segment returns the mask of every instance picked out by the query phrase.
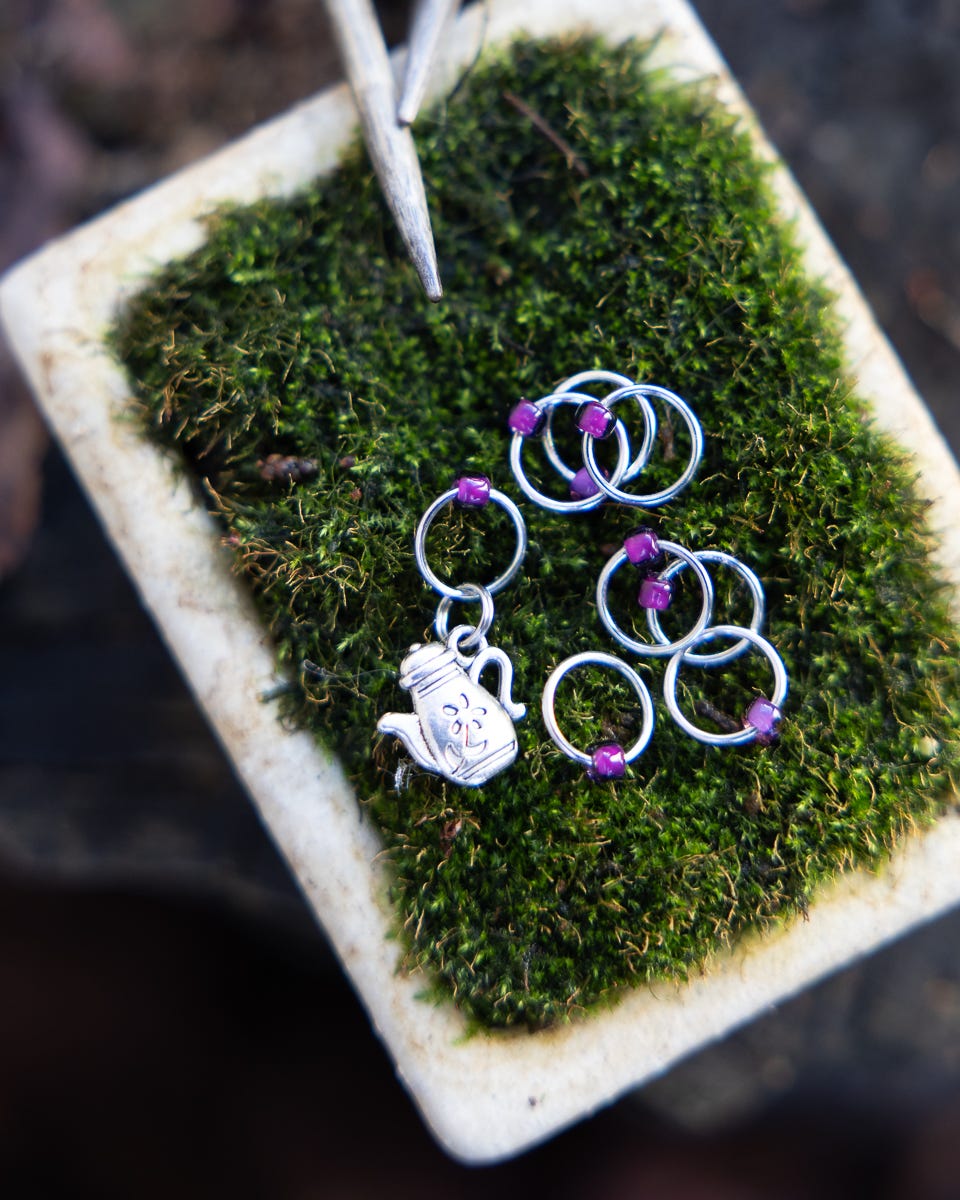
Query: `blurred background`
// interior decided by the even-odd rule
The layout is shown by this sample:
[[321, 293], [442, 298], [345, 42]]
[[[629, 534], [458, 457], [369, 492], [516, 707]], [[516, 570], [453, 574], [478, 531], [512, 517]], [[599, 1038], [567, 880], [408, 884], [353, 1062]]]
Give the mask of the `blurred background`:
[[[331, 954], [198, 711], [0, 343], [0, 1193], [5, 1197], [368, 1197], [520, 1195], [549, 1189], [554, 1198], [663, 1197], [694, 1200], [827, 1197], [960, 1198], [960, 913], [947, 916], [811, 990], [545, 1146], [499, 1168], [467, 1169], [448, 1160], [427, 1135]], [[960, 0], [694, 0], [696, 8], [846, 260], [956, 453], [960, 433]], [[320, 0], [4, 0], [0, 13], [0, 267], [340, 77]], [[381, 4], [390, 41], [403, 39], [406, 4]]]

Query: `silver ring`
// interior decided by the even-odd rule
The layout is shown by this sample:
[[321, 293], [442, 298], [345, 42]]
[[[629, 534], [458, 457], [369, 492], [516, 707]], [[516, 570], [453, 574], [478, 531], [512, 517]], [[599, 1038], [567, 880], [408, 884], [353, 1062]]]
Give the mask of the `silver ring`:
[[544, 723], [551, 738], [566, 755], [581, 765], [592, 768], [593, 760], [591, 755], [576, 748], [560, 731], [555, 714], [555, 695], [561, 679], [571, 670], [582, 665], [592, 665], [608, 667], [618, 672], [629, 682], [640, 702], [643, 713], [643, 723], [639, 737], [629, 749], [624, 751], [624, 759], [628, 764], [640, 756], [650, 741], [654, 726], [654, 707], [649, 691], [643, 680], [633, 668], [615, 656], [599, 651], [587, 651], [570, 656], [558, 665], [548, 678], [542, 697], [542, 712]]
[[466, 665], [475, 656], [463, 654], [463, 651], [469, 651], [475, 649], [478, 655], [484, 652], [489, 647], [485, 635], [480, 635], [473, 626], [462, 624], [454, 627], [447, 636], [445, 640], [448, 649], [452, 650], [458, 657], [462, 665]]
[[[469, 635], [457, 640], [457, 649], [470, 650], [475, 646], [479, 646], [492, 626], [494, 615], [494, 606], [492, 594], [488, 588], [470, 583], [464, 583], [459, 590], [471, 600], [480, 600], [481, 606], [480, 618], [476, 626], [457, 626], [455, 631], [470, 630]], [[438, 605], [433, 626], [439, 639], [446, 642], [449, 635], [449, 616], [456, 598], [444, 595]]]
[[634, 386], [636, 382], [628, 376], [602, 369], [589, 370], [589, 369], [566, 378], [555, 387], [555, 393], [563, 393], [573, 391], [581, 385], [596, 382], [613, 384], [618, 388]]
[[[626, 551], [622, 549], [612, 556], [603, 569], [598, 579], [596, 594], [597, 611], [607, 631], [625, 648], [639, 655], [655, 657], [667, 657], [685, 649], [693, 644], [707, 627], [712, 618], [713, 604], [713, 588], [710, 576], [696, 554], [673, 542], [659, 540], [660, 550], [681, 560], [692, 568], [702, 589], [702, 605], [700, 615], [691, 630], [683, 637], [674, 642], [655, 643], [643, 642], [631, 637], [618, 626], [609, 608], [608, 593], [612, 576], [629, 560]], [[663, 577], [662, 572], [653, 577], [659, 579]]]
[[[418, 524], [414, 539], [414, 555], [417, 566], [424, 579], [444, 597], [464, 602], [477, 598], [463, 588], [457, 588], [444, 584], [429, 567], [426, 557], [426, 538], [431, 524], [439, 512], [459, 494], [455, 486], [443, 493], [424, 512]], [[486, 590], [493, 596], [509, 584], [518, 572], [526, 553], [528, 542], [527, 530], [521, 512], [513, 501], [499, 490], [490, 488], [489, 501], [497, 504], [506, 511], [513, 521], [517, 535], [517, 545], [513, 556], [506, 570], [492, 582], [486, 585]]]
[[[625, 375], [601, 369], [582, 371], [561, 381], [554, 390], [555, 394], [575, 392], [580, 385], [594, 383], [611, 383], [618, 389], [635, 386], [635, 381]], [[555, 469], [568, 481], [577, 473], [564, 462], [557, 451], [552, 432], [553, 409], [547, 411], [544, 430], [541, 436], [546, 456]], [[632, 478], [646, 465], [646, 459], [639, 461], [646, 448], [647, 459], [652, 449], [656, 428], [656, 417], [651, 407], [647, 419], [652, 418], [652, 429], [649, 448], [644, 447], [633, 463], [629, 465], [623, 476], [623, 482]], [[606, 397], [597, 402], [606, 403]]]
[[[644, 418], [645, 430], [641, 447], [622, 475], [620, 482], [630, 481], [645, 468], [653, 452], [657, 428], [656, 414], [652, 406], [644, 396], [632, 391], [637, 385], [629, 382], [626, 387], [621, 387], [599, 400], [570, 390], [565, 386], [555, 394], [575, 395], [580, 403], [594, 402], [608, 407], [623, 392], [628, 391], [635, 396]], [[548, 460], [565, 479], [571, 480], [577, 472], [563, 462], [555, 446], [552, 429], [553, 407], [547, 410], [545, 425], [541, 437]], [[585, 375], [596, 376], [608, 373], [602, 372], [584, 372]]]
[[659, 492], [639, 496], [627, 492], [617, 486], [618, 481], [605, 478], [596, 461], [594, 439], [589, 435], [584, 435], [583, 453], [585, 466], [594, 483], [612, 499], [628, 505], [644, 507], [656, 507], [672, 499], [688, 484], [695, 474], [703, 455], [704, 443], [702, 428], [695, 414], [686, 401], [669, 390], [654, 385], [640, 384], [611, 395], [603, 402], [610, 407], [630, 395], [657, 397], [678, 411], [686, 424], [691, 437], [691, 449], [689, 462], [681, 475], [673, 484]]
[[[536, 489], [526, 477], [522, 463], [522, 454], [525, 436], [519, 433], [513, 433], [510, 445], [509, 457], [511, 469], [519, 487], [529, 499], [548, 511], [562, 513], [568, 513], [588, 511], [601, 505], [606, 498], [603, 492], [578, 500], [561, 501], [545, 495]], [[593, 397], [581, 393], [568, 392], [551, 394], [534, 401], [535, 406], [548, 414], [556, 407], [569, 404], [578, 406], [593, 401]], [[618, 446], [618, 458], [611, 477], [618, 483], [622, 480], [630, 459], [630, 442], [623, 422], [617, 420], [615, 430]], [[572, 480], [576, 472], [561, 464], [560, 471], [565, 479]]]
[[[712, 733], [701, 729], [690, 722], [680, 710], [676, 695], [676, 687], [680, 668], [687, 659], [687, 650], [680, 650], [669, 660], [664, 675], [663, 688], [664, 700], [670, 714], [679, 726], [693, 738], [708, 745], [719, 746], [743, 745], [752, 741], [757, 737], [757, 730], [748, 724], [744, 729], [728, 733]], [[784, 663], [777, 651], [767, 640], [753, 630], [745, 627], [729, 625], [717, 625], [705, 629], [696, 640], [696, 645], [722, 637], [733, 637], [749, 642], [764, 654], [772, 666], [775, 686], [770, 703], [781, 709], [788, 693], [788, 678]]]
[[[758, 634], [765, 618], [765, 595], [762, 583], [752, 569], [735, 557], [719, 550], [695, 551], [695, 557], [700, 560], [728, 567], [737, 572], [747, 584], [753, 601], [753, 611], [749, 627]], [[745, 639], [741, 639], [727, 650], [701, 655], [688, 648], [685, 654], [685, 661], [703, 667], [718, 666], [734, 660], [749, 649], [750, 643]], [[652, 635], [657, 642], [664, 645], [668, 644], [668, 639], [660, 625], [658, 612], [649, 608], [646, 613], [648, 626]], [[658, 578], [667, 582], [685, 569], [688, 564], [684, 559], [676, 558], [659, 573]]]

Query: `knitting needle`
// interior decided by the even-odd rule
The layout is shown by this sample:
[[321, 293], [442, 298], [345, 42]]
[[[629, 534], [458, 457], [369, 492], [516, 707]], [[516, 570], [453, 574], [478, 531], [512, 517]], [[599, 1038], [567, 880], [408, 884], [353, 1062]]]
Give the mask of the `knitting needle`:
[[410, 25], [405, 73], [401, 95], [397, 108], [397, 118], [401, 125], [412, 124], [419, 110], [427, 85], [429, 74], [444, 27], [454, 16], [460, 5], [460, 0], [417, 0]]
[[326, 0], [326, 5], [364, 130], [367, 149], [386, 201], [428, 298], [436, 302], [443, 296], [422, 176], [411, 132], [397, 123], [395, 84], [386, 46], [371, 0]]

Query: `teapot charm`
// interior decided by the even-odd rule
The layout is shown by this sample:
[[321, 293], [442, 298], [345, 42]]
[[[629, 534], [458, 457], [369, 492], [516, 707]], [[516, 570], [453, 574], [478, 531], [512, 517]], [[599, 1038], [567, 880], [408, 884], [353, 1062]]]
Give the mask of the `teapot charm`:
[[[525, 716], [525, 706], [512, 701], [513, 665], [504, 650], [488, 646], [486, 636], [494, 617], [493, 595], [508, 585], [518, 573], [527, 549], [527, 530], [519, 509], [506, 495], [491, 487], [490, 480], [481, 475], [465, 475], [429, 505], [419, 521], [414, 538], [414, 557], [422, 578], [441, 595], [434, 623], [439, 642], [411, 645], [400, 667], [400, 686], [412, 696], [413, 712], [387, 712], [378, 720], [377, 731], [398, 737], [416, 764], [461, 786], [478, 787], [516, 760], [519, 747], [513, 723]], [[427, 561], [426, 538], [432, 522], [451, 503], [461, 509], [481, 509], [491, 502], [504, 510], [513, 522], [517, 542], [507, 569], [486, 586], [469, 582], [453, 587], [438, 578]], [[480, 615], [476, 625], [460, 625], [447, 632], [452, 603], [480, 603]], [[480, 684], [480, 675], [491, 664], [499, 669], [499, 685], [496, 695]]]
[[[400, 686], [411, 693], [413, 713], [388, 712], [378, 720], [377, 731], [397, 736], [415, 762], [425, 770], [442, 775], [455, 784], [477, 788], [516, 760], [518, 745], [513, 722], [522, 719], [527, 709], [511, 700], [513, 668], [504, 650], [489, 647], [481, 637], [481, 650], [470, 659], [457, 649], [463, 633], [462, 627], [454, 630], [444, 643], [414, 644], [401, 664]], [[480, 674], [491, 664], [499, 666], [499, 689], [496, 697], [479, 683]]]

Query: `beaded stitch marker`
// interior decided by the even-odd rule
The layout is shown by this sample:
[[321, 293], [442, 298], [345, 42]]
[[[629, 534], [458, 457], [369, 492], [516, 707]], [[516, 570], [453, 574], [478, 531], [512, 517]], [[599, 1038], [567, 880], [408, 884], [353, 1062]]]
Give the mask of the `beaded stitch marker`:
[[[709, 745], [771, 744], [776, 738], [787, 689], [787, 671], [773, 646], [758, 634], [766, 614], [762, 582], [747, 565], [722, 550], [689, 551], [676, 543], [659, 539], [654, 531], [643, 526], [629, 534], [601, 572], [596, 587], [596, 608], [603, 626], [622, 647], [638, 656], [669, 659], [663, 687], [667, 710], [684, 732]], [[571, 513], [592, 509], [607, 501], [643, 508], [658, 507], [673, 499], [694, 477], [705, 449], [702, 428], [692, 408], [677, 394], [655, 385], [637, 383], [621, 374], [599, 370], [582, 372], [563, 381], [554, 393], [535, 401], [521, 399], [507, 420], [511, 432], [510, 463], [517, 483], [528, 498], [549, 511]], [[715, 735], [692, 724], [681, 712], [675, 691], [681, 666], [713, 667], [730, 662], [752, 648], [758, 648], [773, 665], [775, 680], [773, 699], [758, 696], [748, 708], [739, 731]], [[587, 766], [591, 778], [620, 778], [629, 762], [643, 750], [634, 746], [627, 755], [618, 747], [600, 747], [589, 755], [576, 749], [560, 732], [553, 706], [558, 680], [575, 666], [587, 664], [607, 666], [630, 680], [646, 712], [645, 686], [633, 669], [614, 657], [597, 652], [573, 656], [560, 664], [551, 675], [543, 696], [543, 715], [550, 737], [567, 756]], [[655, 399], [678, 414], [686, 426], [692, 447], [682, 474], [668, 487], [644, 494], [626, 491], [622, 485], [637, 478], [648, 464], [654, 447], [658, 419], [650, 401]], [[753, 611], [748, 629], [730, 625], [712, 626], [715, 592], [706, 562], [738, 573], [752, 596]], [[652, 640], [643, 640], [622, 630], [610, 609], [609, 594], [612, 577], [625, 565], [633, 565], [639, 574], [636, 604], [644, 611]], [[672, 605], [675, 577], [689, 567], [702, 591], [700, 614], [689, 632], [673, 641], [663, 632], [659, 616]], [[547, 459], [569, 485], [571, 501], [554, 499], [530, 484], [523, 466], [523, 446], [528, 438], [539, 438]], [[578, 406], [576, 424], [582, 435], [583, 466], [575, 470], [562, 460], [553, 441], [552, 422], [557, 409], [570, 403]], [[631, 398], [644, 421], [644, 434], [640, 451], [632, 459], [629, 436], [615, 406]], [[614, 435], [617, 441], [617, 459], [609, 473], [598, 465], [595, 443]], [[590, 383], [612, 384], [615, 388], [601, 400], [574, 389]], [[706, 654], [699, 646], [725, 635], [737, 637], [732, 646]]]
[[[465, 475], [431, 504], [420, 519], [414, 538], [414, 557], [422, 577], [441, 595], [434, 624], [440, 642], [412, 645], [400, 668], [400, 686], [411, 693], [413, 713], [384, 713], [377, 730], [398, 737], [418, 766], [463, 786], [478, 787], [516, 760], [518, 745], [513, 723], [525, 716], [525, 707], [512, 701], [513, 666], [504, 651], [489, 646], [486, 637], [494, 617], [493, 596], [509, 584], [520, 569], [527, 547], [527, 530], [518, 507], [483, 475]], [[638, 656], [669, 659], [663, 684], [666, 708], [682, 730], [703, 743], [719, 746], [775, 741], [788, 685], [786, 669], [774, 647], [759, 634], [766, 611], [762, 584], [750, 568], [722, 550], [691, 551], [643, 526], [631, 532], [601, 571], [596, 588], [596, 608], [602, 624], [620, 645]], [[634, 382], [614, 372], [586, 371], [569, 378], [554, 392], [533, 402], [522, 398], [509, 415], [511, 469], [522, 492], [542, 509], [565, 514], [584, 512], [608, 501], [639, 507], [657, 507], [673, 499], [693, 478], [704, 452], [703, 432], [693, 411], [682, 398], [664, 388]], [[646, 747], [653, 733], [654, 709], [647, 685], [632, 667], [607, 652], [589, 651], [568, 657], [551, 672], [542, 696], [542, 715], [549, 735], [565, 755], [584, 766], [592, 779], [618, 779]], [[441, 581], [427, 561], [426, 538], [435, 516], [452, 502], [462, 508], [479, 509], [492, 502], [503, 508], [513, 521], [518, 539], [513, 558], [503, 573], [487, 586], [468, 582], [455, 587]], [[557, 685], [569, 671], [585, 665], [615, 670], [631, 684], [643, 712], [642, 732], [629, 750], [609, 741], [587, 752], [578, 749], [561, 733], [554, 708]], [[726, 664], [753, 648], [759, 649], [774, 669], [773, 698], [756, 697], [745, 713], [740, 730], [715, 735], [692, 724], [681, 711], [675, 690], [682, 665], [709, 667]], [[687, 426], [692, 446], [687, 464], [673, 484], [656, 492], [635, 495], [619, 486], [637, 478], [648, 464], [655, 445], [657, 419], [651, 397], [677, 412]], [[716, 592], [705, 562], [735, 571], [754, 599], [750, 626], [711, 625]], [[609, 589], [614, 574], [627, 564], [638, 571], [637, 605], [645, 612], [651, 640], [641, 640], [620, 628], [609, 607]], [[660, 625], [660, 615], [672, 605], [675, 577], [689, 567], [703, 596], [699, 615], [688, 633], [671, 642]], [[570, 499], [551, 498], [529, 481], [523, 466], [523, 447], [529, 438], [540, 438], [546, 457], [569, 487]], [[583, 466], [576, 470], [562, 461], [554, 442], [550, 421], [561, 406], [577, 407], [576, 424], [583, 436]], [[640, 450], [633, 456], [627, 428], [614, 409], [623, 400], [633, 400], [645, 423]], [[449, 629], [449, 611], [454, 602], [480, 602], [479, 622]], [[609, 472], [597, 464], [595, 443], [612, 435], [617, 443], [617, 458]], [[480, 685], [479, 676], [492, 663], [499, 668], [499, 693], [495, 696]], [[616, 388], [601, 401], [574, 388], [596, 382], [613, 383]], [[726, 649], [705, 653], [697, 648], [722, 636], [737, 639]]]
[[[512, 701], [513, 664], [503, 650], [489, 646], [486, 637], [494, 616], [493, 596], [516, 577], [527, 549], [527, 533], [521, 512], [507, 496], [493, 488], [484, 475], [463, 476], [427, 508], [418, 525], [414, 541], [415, 558], [422, 577], [441, 595], [434, 623], [440, 642], [412, 645], [401, 664], [400, 686], [412, 695], [413, 713], [388, 712], [378, 720], [377, 731], [398, 737], [414, 761], [423, 768], [462, 786], [479, 787], [516, 759], [518, 744], [513, 723], [525, 716], [526, 708]], [[426, 536], [433, 520], [451, 501], [462, 508], [479, 509], [492, 502], [504, 508], [514, 521], [518, 542], [511, 563], [497, 579], [485, 586], [467, 582], [454, 588], [438, 579], [426, 560]], [[467, 602], [480, 600], [481, 614], [476, 626], [460, 625], [448, 631], [449, 613], [454, 601]], [[496, 696], [480, 685], [480, 675], [491, 663], [499, 668], [499, 690]]]
[[[589, 778], [599, 781], [620, 779], [625, 775], [627, 766], [641, 755], [649, 743], [654, 730], [654, 708], [648, 688], [636, 671], [626, 663], [612, 655], [598, 651], [587, 651], [568, 657], [555, 668], [548, 679], [542, 698], [542, 712], [544, 723], [551, 738], [565, 755], [585, 767]], [[596, 666], [614, 670], [626, 679], [633, 689], [640, 703], [643, 716], [641, 730], [635, 742], [627, 749], [614, 742], [601, 743], [588, 752], [579, 749], [572, 744], [560, 730], [555, 713], [555, 697], [559, 683], [567, 673], [581, 666]]]

